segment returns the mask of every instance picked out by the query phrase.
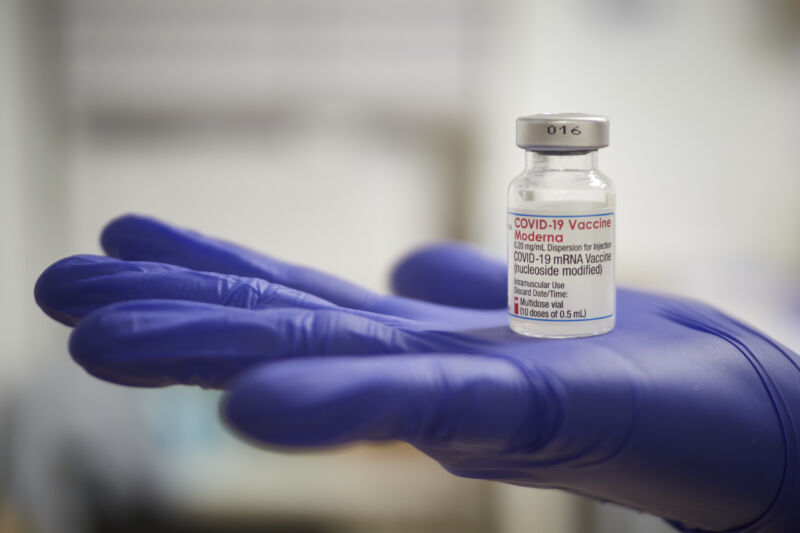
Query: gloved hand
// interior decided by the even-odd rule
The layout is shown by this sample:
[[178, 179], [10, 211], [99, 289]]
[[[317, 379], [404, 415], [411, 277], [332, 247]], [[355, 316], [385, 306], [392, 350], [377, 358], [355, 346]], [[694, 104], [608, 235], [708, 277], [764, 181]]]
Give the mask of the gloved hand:
[[110, 257], [74, 256], [55, 263], [42, 274], [36, 286], [36, 300], [48, 315], [75, 328], [70, 340], [70, 353], [90, 374], [115, 383], [140, 386], [191, 384], [228, 389], [222, 413], [236, 430], [261, 443], [284, 446], [328, 446], [360, 440], [404, 439], [457, 475], [529, 486], [558, 488], [655, 513], [683, 528], [753, 531], [800, 531], [800, 361], [797, 355], [752, 328], [698, 302], [629, 290], [619, 290], [617, 328], [607, 335], [571, 340], [537, 340], [516, 335], [507, 328], [505, 266], [460, 245], [433, 247], [411, 256], [393, 274], [396, 289], [417, 299], [376, 294], [314, 270], [295, 266], [146, 218], [128, 216], [113, 221], [103, 232], [102, 243]]

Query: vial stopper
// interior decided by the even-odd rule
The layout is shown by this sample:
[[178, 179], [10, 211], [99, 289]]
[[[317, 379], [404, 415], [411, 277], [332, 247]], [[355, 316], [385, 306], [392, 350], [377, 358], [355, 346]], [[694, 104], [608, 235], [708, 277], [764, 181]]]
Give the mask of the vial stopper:
[[516, 123], [516, 141], [518, 146], [526, 150], [548, 152], [588, 151], [606, 147], [609, 143], [609, 119], [603, 116], [579, 113], [547, 113], [518, 117]]

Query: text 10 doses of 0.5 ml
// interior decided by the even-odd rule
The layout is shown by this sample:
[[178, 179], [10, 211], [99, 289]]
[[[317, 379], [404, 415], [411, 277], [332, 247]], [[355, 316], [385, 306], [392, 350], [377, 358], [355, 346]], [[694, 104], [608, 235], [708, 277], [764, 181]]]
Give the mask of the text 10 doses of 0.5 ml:
[[517, 145], [525, 150], [526, 166], [522, 173], [511, 182], [508, 193], [507, 233], [508, 237], [508, 310], [511, 329], [520, 334], [536, 337], [563, 338], [595, 335], [609, 332], [615, 325], [615, 193], [613, 183], [597, 169], [597, 150], [609, 145], [609, 121], [606, 117], [577, 113], [526, 115], [517, 119]]

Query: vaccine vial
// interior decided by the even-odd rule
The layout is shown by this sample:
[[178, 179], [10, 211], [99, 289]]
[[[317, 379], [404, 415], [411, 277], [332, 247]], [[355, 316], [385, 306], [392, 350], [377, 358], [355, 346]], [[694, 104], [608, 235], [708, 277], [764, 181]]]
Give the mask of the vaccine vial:
[[534, 337], [563, 338], [597, 335], [609, 332], [615, 325], [615, 192], [613, 184], [597, 167], [597, 150], [609, 145], [609, 120], [601, 116], [575, 113], [526, 115], [517, 119], [516, 128], [517, 145], [525, 150], [526, 163], [523, 172], [510, 183], [508, 194], [507, 233], [508, 241], [508, 308], [510, 328], [520, 334]]

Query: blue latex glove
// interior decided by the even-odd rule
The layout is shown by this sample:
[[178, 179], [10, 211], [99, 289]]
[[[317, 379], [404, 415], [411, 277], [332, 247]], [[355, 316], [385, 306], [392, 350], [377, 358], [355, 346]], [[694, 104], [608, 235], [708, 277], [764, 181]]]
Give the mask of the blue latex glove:
[[37, 303], [53, 318], [76, 327], [69, 342], [72, 355], [90, 374], [115, 383], [140, 386], [191, 384], [229, 389], [222, 409], [226, 419], [239, 432], [261, 443], [284, 446], [330, 446], [360, 440], [400, 439], [411, 443], [455, 474], [538, 487], [552, 487], [615, 502], [663, 516], [682, 528], [754, 531], [800, 531], [800, 443], [800, 370], [798, 356], [750, 327], [698, 302], [628, 290], [619, 290], [617, 327], [608, 335], [571, 340], [533, 340], [510, 332], [504, 308], [505, 294], [505, 266], [460, 245], [435, 246], [411, 256], [398, 267], [393, 278], [398, 291], [419, 299], [379, 295], [316, 271], [284, 263], [235, 246], [144, 218], [128, 216], [115, 220], [103, 231], [102, 244], [111, 257], [75, 256], [57, 262], [43, 273], [36, 286]]

